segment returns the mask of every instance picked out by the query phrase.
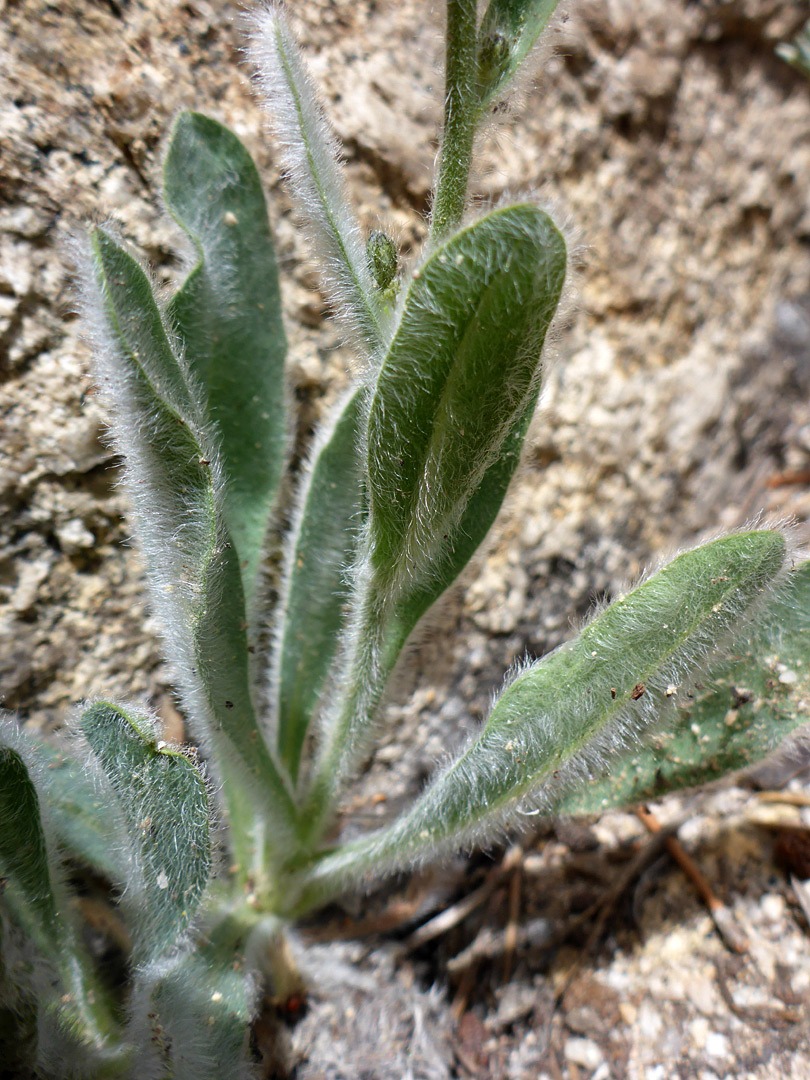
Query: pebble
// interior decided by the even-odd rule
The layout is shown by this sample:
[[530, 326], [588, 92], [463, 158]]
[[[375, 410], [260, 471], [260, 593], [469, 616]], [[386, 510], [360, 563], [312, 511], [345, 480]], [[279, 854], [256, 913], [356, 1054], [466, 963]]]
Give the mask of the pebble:
[[645, 1038], [652, 1042], [658, 1037], [662, 1029], [662, 1019], [660, 1015], [649, 1002], [643, 1001], [639, 1009], [639, 1016], [638, 1021], [639, 1031], [643, 1034]]
[[762, 899], [760, 903], [760, 908], [763, 916], [770, 921], [777, 922], [783, 919], [785, 915], [785, 902], [783, 897], [778, 894], [766, 894]]
[[707, 1038], [709, 1034], [709, 1022], [703, 1017], [699, 1017], [691, 1022], [689, 1026], [689, 1032], [691, 1040], [695, 1047], [701, 1050], [705, 1048]]
[[711, 978], [697, 974], [694, 979], [690, 980], [685, 988], [688, 997], [694, 1007], [705, 1016], [710, 1015], [715, 1011], [718, 1003], [718, 996]]
[[381, 747], [377, 750], [375, 756], [377, 761], [385, 764], [389, 764], [398, 760], [402, 755], [402, 748], [397, 744], [391, 744]]
[[729, 1041], [726, 1035], [713, 1031], [708, 1033], [705, 1043], [705, 1053], [709, 1056], [715, 1058], [727, 1057], [729, 1053]]
[[56, 535], [63, 552], [69, 555], [95, 547], [96, 539], [94, 535], [79, 518], [75, 518], [56, 528]]
[[18, 583], [11, 595], [10, 604], [13, 611], [19, 614], [23, 614], [30, 610], [38, 598], [41, 587], [50, 574], [53, 559], [52, 554], [48, 553], [31, 562], [23, 564], [20, 570]]
[[603, 1054], [599, 1046], [590, 1039], [580, 1038], [568, 1038], [564, 1046], [564, 1054], [567, 1060], [588, 1070], [596, 1070], [603, 1061]]
[[624, 1023], [629, 1026], [633, 1026], [637, 1022], [638, 1016], [638, 1009], [631, 1002], [621, 1001], [618, 1007], [620, 1015]]
[[493, 1025], [502, 1028], [510, 1027], [523, 1018], [530, 1016], [537, 1003], [537, 991], [533, 985], [519, 982], [515, 982], [507, 984], [497, 992], [498, 1006]]

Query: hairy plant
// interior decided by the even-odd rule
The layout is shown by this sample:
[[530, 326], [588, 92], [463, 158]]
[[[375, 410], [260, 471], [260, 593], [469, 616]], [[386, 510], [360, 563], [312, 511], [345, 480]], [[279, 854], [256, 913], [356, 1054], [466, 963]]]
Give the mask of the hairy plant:
[[[101, 700], [81, 706], [60, 743], [43, 742], [6, 717], [0, 727], [1, 1015], [37, 1076], [223, 1078], [251, 1075], [251, 1022], [265, 988], [282, 998], [297, 987], [284, 927], [345, 891], [520, 826], [526, 813], [593, 813], [720, 777], [761, 757], [800, 724], [808, 680], [810, 568], [793, 568], [792, 546], [784, 529], [751, 527], [678, 555], [600, 611], [564, 646], [509, 673], [479, 733], [441, 768], [409, 809], [384, 827], [345, 841], [334, 839], [336, 808], [374, 745], [387, 685], [405, 644], [423, 616], [463, 570], [491, 528], [518, 466], [544, 377], [543, 346], [563, 292], [568, 262], [563, 233], [533, 198], [470, 212], [468, 182], [475, 138], [551, 17], [557, 0], [491, 0], [480, 18], [474, 0], [448, 0], [445, 117], [427, 246], [406, 270], [384, 232], [365, 237], [350, 208], [333, 135], [280, 8], [272, 5], [253, 19], [252, 51], [293, 196], [321, 269], [323, 285], [360, 358], [354, 386], [313, 440], [306, 463], [290, 471], [284, 333], [271, 231], [257, 169], [235, 135], [205, 115], [183, 112], [171, 130], [162, 179], [166, 208], [193, 248], [193, 266], [168, 302], [158, 301], [147, 273], [110, 227], [91, 227], [80, 252], [82, 305], [107, 396], [154, 603], [196, 751], [165, 744], [156, 720], [138, 707]], [[75, 885], [88, 870], [111, 885], [119, 948], [126, 956], [126, 978], [112, 980], [82, 920], [88, 909]], [[268, 589], [265, 568], [284, 533], [280, 586]], [[279, 492], [295, 484], [293, 512], [279, 513]]]

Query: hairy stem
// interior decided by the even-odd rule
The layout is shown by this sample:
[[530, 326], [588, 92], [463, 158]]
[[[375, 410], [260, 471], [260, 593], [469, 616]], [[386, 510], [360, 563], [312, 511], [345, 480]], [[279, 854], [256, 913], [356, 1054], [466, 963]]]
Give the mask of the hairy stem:
[[476, 0], [447, 0], [444, 126], [431, 224], [431, 239], [435, 243], [461, 222], [465, 208], [477, 119], [476, 82], [477, 62], [476, 39]]

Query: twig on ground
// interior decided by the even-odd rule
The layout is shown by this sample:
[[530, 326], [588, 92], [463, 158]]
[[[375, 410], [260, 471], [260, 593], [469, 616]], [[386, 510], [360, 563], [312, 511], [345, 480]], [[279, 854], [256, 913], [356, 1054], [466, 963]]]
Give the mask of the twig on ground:
[[767, 483], [767, 487], [771, 489], [779, 488], [784, 486], [810, 484], [810, 470], [804, 469], [802, 470], [787, 470], [775, 474], [768, 478]]
[[522, 860], [523, 852], [522, 848], [515, 844], [505, 855], [501, 863], [490, 872], [482, 885], [416, 929], [407, 940], [408, 948], [416, 949], [441, 936], [457, 925], [487, 900], [503, 879]]
[[[668, 852], [697, 890], [707, 907], [722, 939], [728, 948], [737, 953], [748, 952], [749, 944], [747, 939], [736, 923], [732, 912], [715, 894], [709, 882], [674, 835], [665, 837], [664, 844]], [[664, 829], [657, 817], [645, 807], [636, 807], [636, 814], [648, 830], [655, 835]]]
[[522, 848], [518, 847], [511, 849], [517, 853], [514, 861], [514, 865], [509, 882], [508, 899], [508, 920], [504, 933], [504, 950], [502, 979], [503, 983], [507, 983], [511, 976], [515, 952], [518, 940], [521, 898], [522, 864]]
[[758, 801], [770, 803], [777, 803], [801, 807], [806, 807], [810, 806], [810, 792], [800, 791], [780, 791], [763, 791], [755, 793]]

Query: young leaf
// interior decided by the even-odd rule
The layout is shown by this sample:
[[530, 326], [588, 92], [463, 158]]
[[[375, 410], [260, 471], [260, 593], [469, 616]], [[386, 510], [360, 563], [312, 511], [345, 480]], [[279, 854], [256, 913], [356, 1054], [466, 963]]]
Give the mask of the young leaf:
[[366, 246], [366, 255], [368, 266], [371, 271], [376, 288], [382, 293], [391, 293], [395, 288], [399, 265], [399, 258], [396, 244], [393, 239], [381, 230], [373, 230], [369, 236]]
[[222, 519], [222, 481], [216, 444], [200, 419], [203, 409], [194, 399], [180, 360], [174, 356], [147, 278], [138, 264], [101, 228], [90, 233], [93, 294], [87, 304], [99, 339], [102, 370], [113, 384], [113, 400], [117, 408], [115, 433], [127, 462], [127, 475], [149, 568], [153, 595], [164, 625], [170, 655], [179, 676], [189, 718], [198, 740], [215, 748], [216, 767], [233, 782], [224, 785], [238, 861], [245, 875], [254, 856], [253, 825], [258, 812], [275, 821], [275, 840], [291, 827], [293, 812], [290, 796], [259, 731], [250, 692], [244, 599], [236, 554]]
[[55, 1055], [68, 1074], [73, 1075], [67, 1062], [80, 1057], [85, 1069], [91, 1060], [96, 1066], [111, 1065], [113, 1075], [120, 1075], [127, 1051], [117, 1043], [119, 1034], [109, 993], [100, 983], [74, 929], [70, 902], [60, 877], [51, 836], [47, 836], [39, 806], [42, 772], [39, 762], [27, 763], [31, 750], [11, 723], [3, 724], [0, 733], [0, 891], [0, 912], [5, 911], [25, 935], [22, 946], [4, 951], [4, 976], [16, 984], [17, 992], [37, 1002], [38, 1060], [44, 1065]]
[[253, 17], [253, 35], [250, 55], [258, 73], [258, 82], [273, 117], [276, 140], [281, 148], [290, 192], [300, 209], [302, 221], [317, 252], [324, 283], [338, 315], [342, 316], [353, 333], [374, 355], [384, 346], [388, 333], [388, 307], [377, 294], [357, 222], [350, 209], [335, 138], [327, 126], [322, 106], [279, 5], [273, 4]]
[[61, 950], [63, 942], [57, 915], [57, 903], [53, 893], [44, 833], [42, 828], [37, 792], [19, 753], [6, 746], [0, 746], [0, 876], [4, 881], [2, 903], [11, 909], [16, 920], [24, 927], [27, 934], [46, 955]]
[[677, 718], [670, 730], [654, 735], [648, 744], [620, 755], [603, 776], [594, 778], [587, 786], [567, 791], [553, 809], [560, 815], [597, 814], [607, 809], [657, 798], [672, 791], [705, 784], [752, 765], [772, 752], [792, 731], [807, 723], [810, 694], [810, 561], [795, 570], [766, 615], [761, 629], [730, 657], [712, 666], [694, 697], [680, 702]]
[[278, 751], [293, 780], [297, 778], [303, 745], [326, 677], [334, 659], [350, 593], [344, 576], [355, 555], [362, 516], [360, 463], [357, 449], [364, 392], [357, 389], [336, 411], [336, 419], [313, 450], [296, 521], [292, 527], [282, 599], [279, 608], [285, 614], [278, 646], [279, 668], [275, 676], [278, 695]]
[[560, 0], [490, 0], [482, 20], [479, 32], [479, 46], [478, 59], [480, 106], [482, 112], [490, 105], [497, 94], [503, 91], [529, 53], [548, 23]]
[[787, 557], [786, 541], [779, 532], [764, 530], [731, 535], [678, 556], [666, 567], [599, 615], [571, 642], [519, 673], [500, 695], [481, 734], [432, 783], [410, 811], [388, 828], [329, 853], [303, 873], [299, 911], [331, 894], [346, 877], [400, 867], [504, 826], [526, 796], [550, 809], [556, 786], [588, 769], [659, 721], [670, 687], [680, 685], [714, 648], [738, 628], [741, 620], [760, 604], [763, 591], [781, 578]]
[[449, 537], [512, 433], [536, 400], [541, 373], [540, 350], [558, 303], [566, 271], [565, 242], [548, 215], [528, 203], [493, 210], [438, 248], [418, 271], [409, 289], [400, 321], [377, 378], [368, 420], [368, 471], [371, 559], [377, 591], [395, 596], [405, 583], [421, 583], [441, 573]]
[[105, 875], [111, 881], [124, 881], [127, 872], [126, 861], [122, 854], [123, 840], [121, 834], [123, 824], [89, 778], [80, 761], [70, 753], [66, 747], [41, 740], [21, 730], [16, 733], [17, 741], [25, 746], [28, 754], [41, 762], [38, 774], [42, 791], [47, 803], [50, 830], [61, 848], [66, 854]]
[[233, 915], [221, 921], [204, 941], [194, 948], [142, 970], [133, 999], [131, 1039], [139, 1049], [138, 1067], [151, 1075], [150, 1068], [162, 1069], [175, 1080], [247, 1080], [254, 1075], [248, 1056], [251, 1023], [255, 1009], [258, 986], [246, 958], [250, 933], [259, 919], [255, 912]]
[[164, 196], [167, 208], [194, 244], [198, 261], [169, 305], [169, 318], [183, 341], [185, 359], [205, 394], [209, 411], [219, 433], [225, 485], [223, 516], [239, 560], [247, 606], [251, 608], [265, 534], [279, 484], [286, 452], [284, 365], [286, 350], [275, 256], [264, 197], [256, 167], [239, 139], [220, 123], [198, 113], [184, 112], [175, 121], [164, 166]]
[[154, 958], [178, 941], [192, 920], [208, 881], [211, 865], [211, 851], [208, 792], [197, 766], [180, 752], [158, 742], [156, 724], [147, 717], [125, 712], [120, 706], [99, 702], [84, 710], [78, 725], [118, 798], [134, 844], [143, 897], [136, 957], [138, 961]]

